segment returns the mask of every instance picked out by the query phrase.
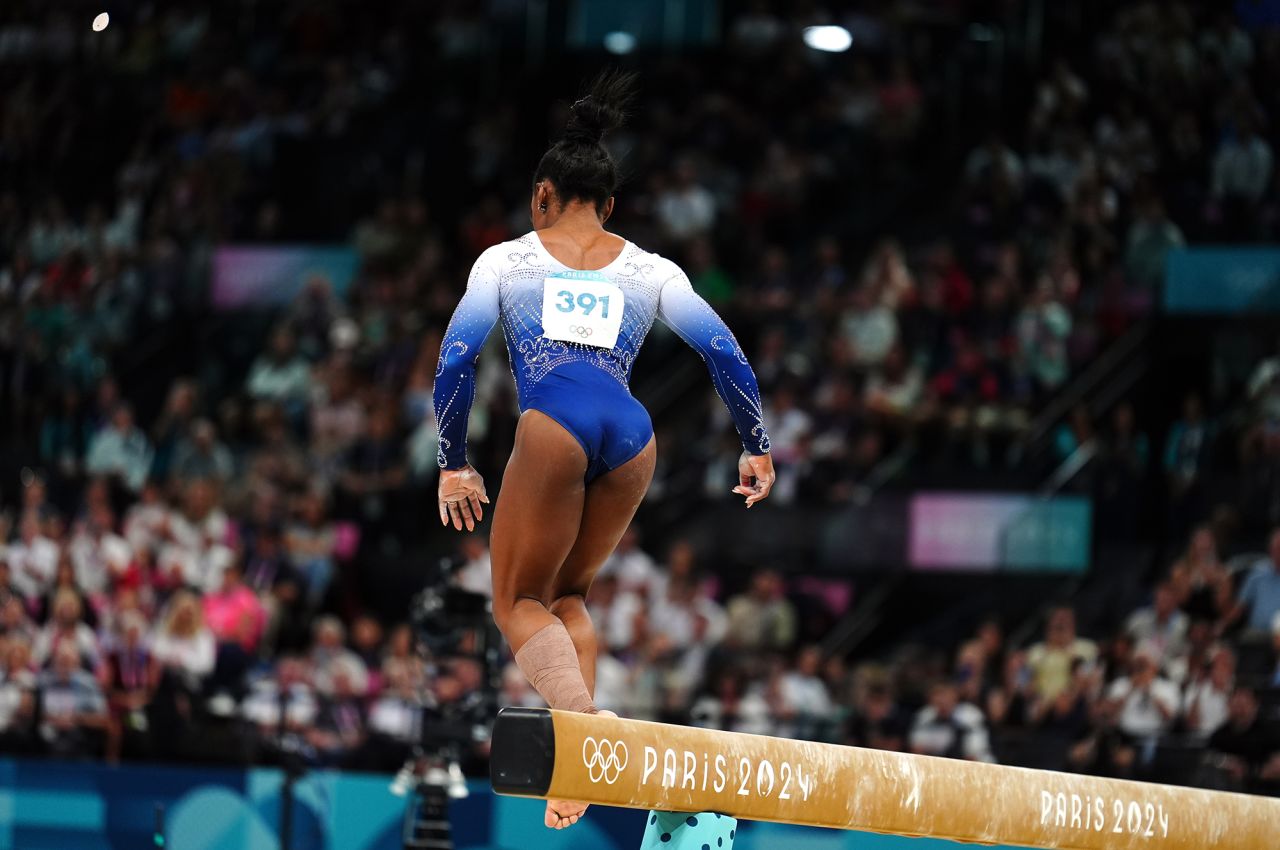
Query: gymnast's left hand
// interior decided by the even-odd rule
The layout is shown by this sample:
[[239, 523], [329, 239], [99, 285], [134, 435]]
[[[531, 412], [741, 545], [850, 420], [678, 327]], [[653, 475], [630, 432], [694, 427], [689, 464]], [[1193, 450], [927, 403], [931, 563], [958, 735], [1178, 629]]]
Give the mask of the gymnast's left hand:
[[770, 454], [752, 455], [744, 452], [740, 458], [738, 466], [739, 470], [740, 482], [732, 492], [746, 497], [746, 507], [750, 508], [757, 502], [767, 498], [775, 481], [775, 474]]
[[440, 517], [443, 526], [448, 526], [451, 520], [455, 529], [461, 531], [464, 525], [468, 531], [473, 531], [483, 517], [483, 504], [489, 503], [482, 477], [472, 466], [468, 465], [457, 470], [441, 470], [439, 479], [438, 496]]

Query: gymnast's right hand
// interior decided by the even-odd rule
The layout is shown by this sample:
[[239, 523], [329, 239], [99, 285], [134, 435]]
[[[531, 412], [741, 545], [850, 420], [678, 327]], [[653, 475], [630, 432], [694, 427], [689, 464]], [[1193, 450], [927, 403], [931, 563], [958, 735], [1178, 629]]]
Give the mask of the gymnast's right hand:
[[454, 470], [440, 470], [438, 494], [440, 516], [442, 525], [448, 526], [451, 518], [454, 528], [460, 531], [465, 526], [468, 531], [473, 531], [483, 517], [482, 505], [489, 503], [482, 477], [470, 465]]
[[731, 491], [746, 498], [746, 507], [749, 508], [757, 502], [767, 498], [775, 481], [775, 474], [770, 454], [752, 455], [744, 452], [739, 460], [740, 483]]

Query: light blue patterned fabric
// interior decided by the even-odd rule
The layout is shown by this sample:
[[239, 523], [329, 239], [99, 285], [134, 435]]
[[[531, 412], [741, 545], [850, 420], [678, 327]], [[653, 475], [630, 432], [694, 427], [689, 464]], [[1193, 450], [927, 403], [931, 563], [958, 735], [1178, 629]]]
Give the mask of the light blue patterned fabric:
[[646, 830], [641, 843], [641, 850], [732, 850], [738, 824], [735, 818], [709, 812], [695, 813], [650, 812], [646, 822]]

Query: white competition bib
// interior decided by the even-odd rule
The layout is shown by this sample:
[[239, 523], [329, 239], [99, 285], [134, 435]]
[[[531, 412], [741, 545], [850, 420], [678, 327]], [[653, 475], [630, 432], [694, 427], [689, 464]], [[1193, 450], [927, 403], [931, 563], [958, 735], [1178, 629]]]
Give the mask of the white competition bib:
[[545, 278], [542, 312], [543, 336], [548, 339], [577, 343], [608, 349], [615, 347], [619, 335], [624, 307], [624, 296], [622, 290], [609, 282], [605, 275], [597, 271], [571, 271], [557, 273]]

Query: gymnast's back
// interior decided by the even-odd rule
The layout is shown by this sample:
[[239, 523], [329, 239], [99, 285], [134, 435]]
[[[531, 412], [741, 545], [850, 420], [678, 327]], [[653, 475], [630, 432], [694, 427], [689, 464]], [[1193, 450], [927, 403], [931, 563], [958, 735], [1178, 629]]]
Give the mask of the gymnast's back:
[[723, 321], [693, 289], [685, 273], [673, 262], [624, 240], [621, 252], [610, 263], [596, 270], [573, 269], [554, 258], [534, 230], [521, 237], [489, 248], [474, 263], [464, 295], [445, 334], [435, 390], [437, 422], [441, 437], [439, 462], [444, 469], [465, 463], [465, 420], [474, 390], [474, 359], [495, 322], [501, 320], [522, 411], [538, 406], [539, 389], [553, 374], [582, 384], [577, 402], [588, 405], [594, 397], [621, 390], [630, 401], [628, 384], [634, 360], [656, 317], [660, 318], [705, 358], [717, 390], [729, 408], [749, 453], [767, 453], [767, 436], [761, 423], [759, 392], [744, 353]]
[[550, 372], [569, 362], [583, 362], [604, 371], [624, 386], [628, 384], [634, 360], [660, 309], [665, 284], [672, 283], [669, 303], [677, 290], [688, 285], [687, 279], [676, 264], [626, 241], [617, 258], [599, 270], [577, 270], [565, 266], [547, 251], [535, 231], [487, 250], [475, 267], [491, 261], [497, 278], [499, 314], [521, 400]]

